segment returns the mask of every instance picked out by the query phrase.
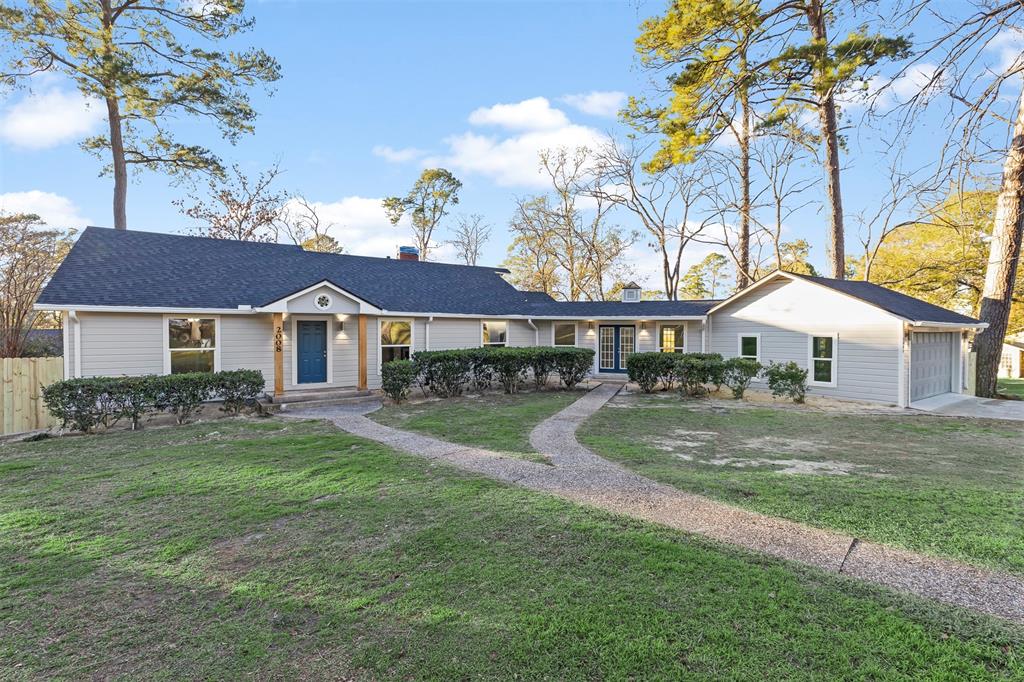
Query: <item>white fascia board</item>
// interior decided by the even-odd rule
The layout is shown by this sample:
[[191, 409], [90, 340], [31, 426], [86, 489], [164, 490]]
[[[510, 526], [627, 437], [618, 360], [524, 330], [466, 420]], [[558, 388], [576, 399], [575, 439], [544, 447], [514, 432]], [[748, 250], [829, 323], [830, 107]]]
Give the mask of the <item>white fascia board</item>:
[[525, 320], [591, 321], [610, 320], [705, 320], [707, 315], [639, 315], [619, 316], [600, 315], [592, 316], [570, 315], [535, 315], [463, 313], [427, 312], [417, 312], [380, 310], [378, 314], [383, 317], [419, 317], [452, 318], [487, 319], [502, 320], [506, 319]]
[[359, 304], [361, 314], [380, 314], [380, 309], [372, 304], [337, 286], [327, 280], [321, 280], [321, 281], [303, 289], [263, 306], [256, 308], [257, 311], [264, 312], [288, 312], [287, 307], [287, 302], [319, 288], [324, 287], [330, 288], [337, 293]]
[[63, 305], [41, 304], [36, 303], [32, 309], [39, 311], [66, 311], [91, 312], [155, 313], [172, 314], [178, 313], [221, 314], [251, 314], [259, 311], [254, 309], [238, 308], [209, 308], [187, 307], [160, 307], [126, 306], [76, 305]]
[[983, 330], [988, 328], [989, 324], [984, 322], [974, 323], [958, 323], [942, 322], [920, 321], [913, 321], [909, 324], [914, 327], [931, 327], [955, 329], [964, 329]]

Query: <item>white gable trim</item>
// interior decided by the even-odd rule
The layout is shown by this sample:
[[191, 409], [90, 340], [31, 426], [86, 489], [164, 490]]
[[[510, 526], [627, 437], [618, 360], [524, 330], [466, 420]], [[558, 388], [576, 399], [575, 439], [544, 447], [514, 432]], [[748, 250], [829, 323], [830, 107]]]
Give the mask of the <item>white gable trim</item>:
[[328, 288], [358, 304], [360, 314], [378, 314], [382, 312], [379, 308], [324, 279], [317, 283], [263, 306], [252, 309], [256, 312], [288, 312], [287, 303], [296, 298], [322, 287]]

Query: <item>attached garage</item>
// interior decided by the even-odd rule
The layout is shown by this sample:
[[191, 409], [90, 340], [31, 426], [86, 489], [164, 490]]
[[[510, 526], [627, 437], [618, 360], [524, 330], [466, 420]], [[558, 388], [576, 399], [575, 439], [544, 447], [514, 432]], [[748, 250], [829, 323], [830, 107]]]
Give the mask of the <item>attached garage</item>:
[[959, 387], [954, 384], [954, 379], [957, 375], [956, 368], [959, 361], [958, 344], [959, 334], [954, 332], [913, 332], [911, 338], [911, 365], [910, 400], [914, 401], [945, 393], [958, 391]]

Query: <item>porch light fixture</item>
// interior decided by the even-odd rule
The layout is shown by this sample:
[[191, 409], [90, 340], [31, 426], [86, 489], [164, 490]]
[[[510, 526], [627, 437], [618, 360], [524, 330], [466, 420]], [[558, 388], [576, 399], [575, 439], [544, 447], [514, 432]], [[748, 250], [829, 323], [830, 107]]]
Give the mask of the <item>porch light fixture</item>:
[[640, 324], [641, 329], [642, 331], [646, 331], [647, 327], [647, 322], [643, 320], [642, 320]]
[[589, 331], [593, 331], [594, 329], [594, 322], [592, 321], [588, 321], [588, 329]]
[[345, 332], [344, 331], [344, 320], [342, 319], [343, 320], [338, 320], [338, 325], [337, 329], [339, 333]]

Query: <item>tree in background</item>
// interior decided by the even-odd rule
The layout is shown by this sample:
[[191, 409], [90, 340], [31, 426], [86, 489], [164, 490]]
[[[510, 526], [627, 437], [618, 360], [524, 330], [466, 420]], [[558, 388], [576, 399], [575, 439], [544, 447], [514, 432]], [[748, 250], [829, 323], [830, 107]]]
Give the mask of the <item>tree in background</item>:
[[679, 292], [679, 299], [717, 299], [721, 293], [723, 297], [730, 294], [726, 283], [729, 273], [730, 261], [720, 253], [710, 253], [701, 262], [691, 266], [681, 280]]
[[596, 152], [587, 192], [592, 197], [629, 211], [644, 229], [649, 240], [648, 246], [657, 253], [661, 264], [663, 291], [666, 299], [675, 301], [680, 282], [682, 257], [688, 244], [699, 236], [716, 216], [708, 211], [698, 215], [698, 206], [709, 190], [703, 174], [672, 165], [660, 166], [645, 172], [640, 166], [651, 145], [639, 145], [632, 140], [622, 144], [610, 141]]
[[24, 84], [37, 73], [59, 73], [72, 79], [82, 94], [104, 103], [109, 132], [86, 140], [82, 147], [98, 156], [108, 156], [114, 180], [113, 208], [114, 228], [127, 229], [126, 204], [130, 165], [172, 174], [202, 171], [219, 174], [224, 170], [216, 156], [203, 146], [179, 142], [169, 123], [182, 117], [211, 120], [230, 143], [253, 131], [256, 114], [246, 92], [248, 87], [275, 82], [280, 76], [279, 64], [262, 50], [220, 51], [217, 46], [252, 28], [253, 19], [243, 17], [244, 0], [219, 0], [215, 2], [178, 2], [174, 0], [35, 0], [23, 6], [0, 1], [0, 33], [11, 52], [3, 78], [7, 84]]
[[39, 315], [33, 307], [42, 290], [73, 244], [74, 231], [44, 229], [44, 222], [35, 214], [0, 214], [0, 357], [21, 357], [25, 351], [29, 333]]
[[189, 202], [178, 200], [174, 202], [183, 213], [200, 224], [194, 231], [197, 235], [220, 239], [231, 239], [243, 241], [276, 242], [279, 236], [281, 218], [284, 213], [288, 195], [287, 191], [275, 189], [272, 185], [282, 172], [276, 165], [252, 179], [244, 174], [238, 165], [234, 165], [229, 176], [225, 178], [211, 177], [208, 183], [209, 194], [208, 198], [201, 198], [193, 192], [188, 194]]
[[449, 242], [456, 250], [458, 257], [467, 265], [476, 266], [480, 257], [483, 246], [489, 239], [491, 234], [491, 226], [484, 222], [483, 216], [479, 214], [473, 214], [468, 216], [462, 215], [457, 217], [455, 226], [453, 230], [454, 236]]
[[392, 225], [397, 225], [404, 215], [410, 216], [414, 236], [421, 260], [429, 260], [429, 253], [433, 245], [432, 241], [433, 235], [450, 206], [458, 204], [462, 183], [445, 168], [432, 168], [423, 171], [408, 194], [403, 197], [394, 196], [383, 199], [382, 205]]
[[526, 291], [543, 292], [553, 297], [562, 289], [563, 282], [558, 270], [558, 265], [542, 235], [535, 232], [531, 229], [518, 230], [515, 221], [529, 219], [529, 206], [524, 211], [528, 214], [523, 216], [524, 208], [521, 204], [510, 224], [510, 230], [513, 234], [513, 239], [508, 248], [508, 255], [502, 266], [510, 270], [509, 281], [519, 289]]
[[321, 219], [317, 205], [300, 196], [293, 198], [285, 203], [278, 220], [282, 229], [293, 242], [307, 251], [341, 254], [345, 250], [329, 232], [335, 225]]

